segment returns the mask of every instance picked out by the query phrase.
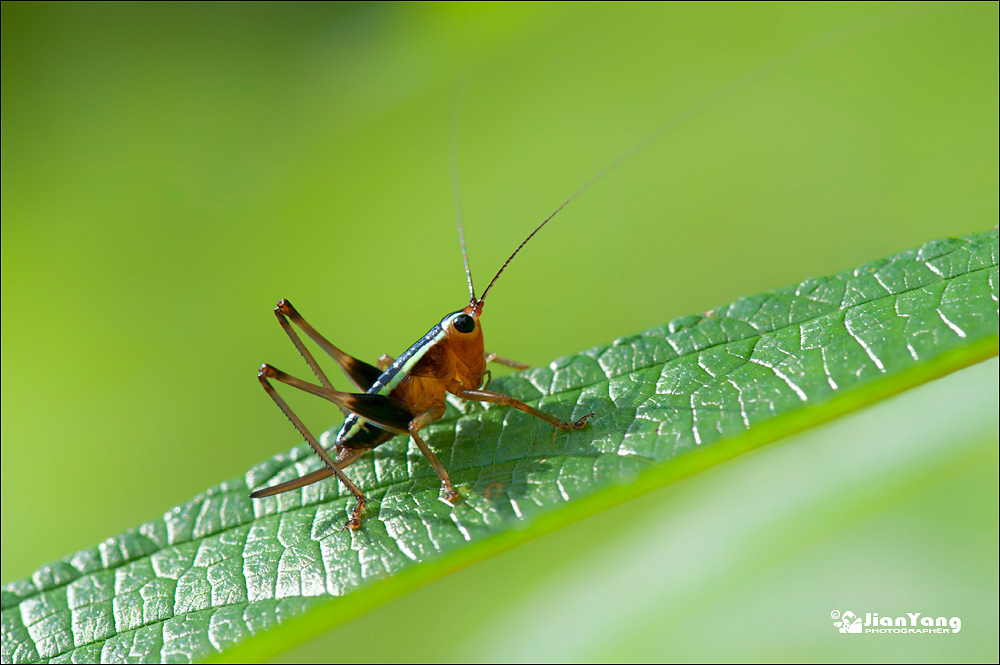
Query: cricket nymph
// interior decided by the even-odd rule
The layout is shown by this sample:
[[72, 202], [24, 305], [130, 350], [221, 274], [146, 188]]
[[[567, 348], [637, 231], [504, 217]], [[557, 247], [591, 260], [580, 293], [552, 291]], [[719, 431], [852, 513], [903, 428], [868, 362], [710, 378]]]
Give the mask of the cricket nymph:
[[[357, 499], [346, 527], [359, 529], [366, 501], [363, 493], [342, 471], [366, 452], [399, 435], [409, 435], [441, 479], [446, 499], [452, 503], [460, 498], [446, 469], [424, 442], [418, 430], [444, 416], [447, 395], [451, 394], [463, 399], [496, 403], [513, 407], [540, 418], [560, 429], [581, 429], [593, 413], [569, 423], [534, 408], [515, 398], [483, 389], [487, 362], [492, 361], [522, 369], [526, 366], [485, 353], [480, 321], [485, 295], [476, 300], [469, 274], [470, 304], [461, 310], [450, 313], [396, 359], [383, 355], [376, 367], [344, 353], [314, 329], [287, 300], [280, 301], [274, 310], [279, 322], [319, 380], [321, 385], [305, 382], [266, 364], [259, 369], [258, 377], [265, 390], [323, 460], [324, 467], [299, 478], [253, 492], [251, 498], [261, 498], [296, 489], [335, 475]], [[331, 457], [271, 385], [271, 378], [334, 402], [346, 415], [345, 421], [336, 438], [336, 458]], [[335, 390], [291, 325], [296, 326], [333, 358], [362, 393], [348, 393]]]

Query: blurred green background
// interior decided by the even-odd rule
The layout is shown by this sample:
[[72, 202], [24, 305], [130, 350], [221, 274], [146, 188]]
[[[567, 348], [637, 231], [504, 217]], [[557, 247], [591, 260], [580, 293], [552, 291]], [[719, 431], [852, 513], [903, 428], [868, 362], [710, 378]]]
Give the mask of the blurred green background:
[[[812, 43], [807, 52], [697, 115], [636, 155], [570, 206], [518, 258], [491, 295], [483, 320], [489, 349], [534, 364], [808, 276], [833, 272], [940, 237], [994, 226], [998, 215], [998, 4], [2, 4], [2, 581], [28, 576], [39, 565], [156, 516], [167, 508], [299, 441], [258, 386], [255, 368], [264, 361], [303, 375], [306, 370], [270, 313], [285, 296], [342, 349], [368, 360], [400, 351], [467, 298], [454, 228], [447, 142], [461, 80], [459, 162], [471, 262], [480, 289], [525, 234], [595, 172], [680, 113], [754, 71]], [[903, 602], [888, 588], [884, 595], [822, 599], [821, 607], [959, 614], [996, 655], [996, 461], [966, 465], [957, 451], [942, 478], [927, 470], [926, 506], [954, 503], [956, 488], [974, 495], [957, 509], [965, 541], [904, 503], [896, 531], [828, 520], [826, 533], [857, 527], [845, 536], [844, 553], [871, 550], [896, 541], [899, 534], [928, 533], [922, 544], [973, 552], [969, 570], [993, 570], [982, 607], [934, 601], [949, 578], [926, 583], [927, 597]], [[535, 564], [525, 551], [550, 561], [550, 571], [589, 549], [567, 529], [452, 577], [383, 611], [411, 603], [440, 608], [440, 592], [469, 614], [522, 636], [515, 623], [476, 609], [539, 606], [509, 580]], [[976, 460], [996, 448], [997, 402], [956, 419], [953, 408], [934, 412], [944, 450], [964, 450]], [[756, 594], [745, 572], [743, 605], [718, 588], [702, 599], [744, 631], [800, 612]], [[392, 621], [395, 645], [420, 644], [440, 651], [418, 652], [439, 660], [459, 647], [446, 622], [428, 618], [407, 625]], [[803, 583], [836, 589], [837, 567], [864, 568], [850, 556], [794, 560]], [[639, 520], [677, 519], [673, 492], [617, 508]], [[296, 399], [293, 404], [318, 431], [335, 423], [339, 414], [319, 400]], [[462, 655], [478, 659], [512, 657], [470, 627]], [[774, 552], [799, 541], [800, 523], [781, 519], [764, 532]], [[793, 478], [821, 463], [802, 454], [773, 459], [767, 470]], [[996, 363], [960, 374], [985, 394], [997, 384]], [[873, 411], [889, 432], [928, 406]], [[811, 630], [833, 630], [827, 616], [802, 619]], [[766, 497], [774, 482], [747, 486], [750, 498]], [[688, 629], [684, 655], [708, 637]], [[300, 657], [327, 660], [338, 641]], [[718, 510], [701, 508], [727, 529], [724, 498]], [[591, 652], [594, 658], [626, 656], [619, 646]], [[696, 505], [715, 497], [710, 473]], [[983, 525], [994, 530], [992, 550], [979, 541]], [[898, 468], [870, 482], [891, 488]], [[763, 646], [742, 658], [782, 657]], [[617, 522], [606, 516], [599, 530], [613, 533]]]

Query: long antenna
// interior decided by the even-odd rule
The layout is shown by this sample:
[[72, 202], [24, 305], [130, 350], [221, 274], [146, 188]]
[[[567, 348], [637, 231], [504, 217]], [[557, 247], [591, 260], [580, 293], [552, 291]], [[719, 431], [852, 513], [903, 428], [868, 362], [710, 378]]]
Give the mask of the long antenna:
[[631, 147], [590, 178], [551, 213], [526, 237], [502, 265], [477, 302], [481, 306], [492, 287], [511, 261], [536, 233], [569, 204], [594, 184], [603, 178], [629, 158], [673, 129], [694, 117], [706, 109], [736, 94], [758, 80], [788, 65], [832, 44], [851, 39], [891, 21], [887, 20], [895, 17], [896, 11], [890, 11], [826, 33], [763, 64], [682, 111], [648, 136]]
[[449, 153], [450, 171], [453, 194], [455, 215], [464, 265], [470, 296], [470, 305], [474, 306], [477, 302], [465, 239], [459, 180], [458, 154], [459, 122], [461, 115], [461, 105], [468, 79], [468, 72], [465, 73], [456, 89], [453, 101], [449, 137]]

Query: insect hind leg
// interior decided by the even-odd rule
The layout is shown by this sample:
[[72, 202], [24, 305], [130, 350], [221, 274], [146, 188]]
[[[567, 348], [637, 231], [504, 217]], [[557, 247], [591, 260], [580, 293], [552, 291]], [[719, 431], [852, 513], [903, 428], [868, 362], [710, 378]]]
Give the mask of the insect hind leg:
[[356, 499], [355, 505], [351, 512], [351, 516], [344, 526], [350, 529], [359, 529], [361, 522], [361, 515], [366, 505], [366, 498], [362, 492], [346, 475], [338, 464], [319, 443], [313, 435], [271, 384], [269, 379], [278, 379], [280, 372], [269, 365], [264, 364], [258, 372], [258, 378], [262, 386], [267, 393], [322, 460], [332, 476], [334, 474]]
[[[250, 494], [251, 498], [262, 498], [275, 495], [304, 487], [327, 478], [335, 474], [327, 466], [321, 468], [297, 478], [255, 491]], [[339, 448], [337, 456], [334, 461], [337, 467], [342, 470], [357, 460], [364, 453], [366, 449]]]
[[287, 299], [281, 299], [273, 309], [280, 325], [325, 388], [332, 389], [332, 384], [293, 328], [292, 324], [298, 327], [338, 364], [354, 385], [364, 392], [381, 376], [381, 370], [347, 354], [333, 344], [308, 323]]

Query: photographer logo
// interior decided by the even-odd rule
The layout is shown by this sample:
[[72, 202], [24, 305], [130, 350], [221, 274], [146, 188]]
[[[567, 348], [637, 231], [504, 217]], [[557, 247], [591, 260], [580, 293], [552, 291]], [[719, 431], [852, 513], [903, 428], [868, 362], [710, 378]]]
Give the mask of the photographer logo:
[[908, 612], [901, 616], [881, 616], [877, 613], [866, 612], [863, 619], [850, 610], [833, 610], [830, 614], [834, 625], [841, 633], [864, 634], [957, 634], [962, 630], [961, 617], [925, 616], [918, 612]]

